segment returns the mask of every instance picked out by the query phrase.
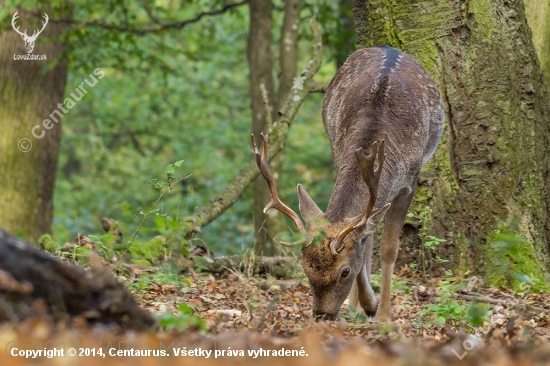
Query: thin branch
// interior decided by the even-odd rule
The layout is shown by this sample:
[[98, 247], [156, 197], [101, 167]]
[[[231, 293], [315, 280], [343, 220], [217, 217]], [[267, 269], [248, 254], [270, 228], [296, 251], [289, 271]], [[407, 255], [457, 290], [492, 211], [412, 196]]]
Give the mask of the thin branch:
[[267, 125], [270, 129], [273, 123], [272, 112], [272, 108], [269, 101], [269, 98], [267, 90], [264, 84], [260, 84], [260, 88], [266, 111], [266, 127]]
[[509, 299], [507, 300], [501, 299], [497, 299], [484, 296], [475, 296], [455, 293], [452, 297], [455, 299], [463, 299], [467, 301], [480, 302], [498, 305], [504, 305], [507, 307], [517, 309], [523, 309], [539, 311], [544, 311], [544, 309], [539, 307], [534, 306], [526, 303], [517, 303]]
[[327, 87], [327, 85], [319, 82], [312, 82], [310, 88], [310, 93], [326, 93]]
[[[146, 5], [142, 3], [143, 8], [153, 23], [158, 25], [154, 27], [136, 28], [132, 28], [128, 26], [123, 26], [116, 24], [107, 23], [100, 21], [80, 21], [68, 18], [54, 19], [50, 19], [50, 23], [58, 23], [78, 26], [79, 27], [98, 27], [106, 29], [135, 34], [142, 35], [153, 33], [157, 34], [172, 29], [181, 29], [186, 26], [200, 21], [203, 17], [220, 15], [232, 8], [240, 6], [247, 3], [248, 0], [244, 0], [239, 2], [225, 5], [225, 6], [219, 9], [200, 13], [196, 17], [186, 20], [169, 23], [162, 23], [159, 19], [155, 17], [150, 9]], [[33, 12], [33, 15], [38, 16], [42, 16], [39, 14]]]
[[160, 26], [162, 26], [162, 22], [154, 15], [152, 11], [145, 2], [140, 2], [145, 11], [151, 20], [156, 24]]
[[[145, 212], [143, 218], [138, 225], [132, 237], [128, 242], [128, 244], [120, 256], [122, 259], [126, 255], [137, 236], [144, 224], [148, 219], [153, 211], [154, 211], [160, 200], [170, 193], [176, 186], [179, 182], [187, 178], [192, 175], [187, 175], [187, 176], [176, 179], [169, 184], [161, 193], [155, 202], [151, 206], [149, 210]], [[118, 271], [123, 261], [121, 260], [118, 264], [115, 271]]]

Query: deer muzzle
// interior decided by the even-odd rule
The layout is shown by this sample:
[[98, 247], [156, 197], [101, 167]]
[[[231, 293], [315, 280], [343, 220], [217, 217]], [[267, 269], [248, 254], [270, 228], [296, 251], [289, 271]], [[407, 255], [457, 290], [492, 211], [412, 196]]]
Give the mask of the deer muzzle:
[[314, 317], [317, 322], [321, 320], [328, 320], [332, 321], [337, 320], [337, 314], [331, 314], [323, 312], [315, 311], [316, 310], [313, 311]]

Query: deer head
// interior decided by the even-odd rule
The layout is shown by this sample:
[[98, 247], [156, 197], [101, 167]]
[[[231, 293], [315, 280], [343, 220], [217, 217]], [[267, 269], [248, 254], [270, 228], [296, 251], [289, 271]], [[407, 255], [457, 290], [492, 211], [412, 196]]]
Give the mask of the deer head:
[[[366, 156], [362, 148], [355, 151], [360, 173], [369, 190], [369, 199], [363, 214], [357, 217], [348, 217], [339, 222], [329, 222], [302, 185], [298, 184], [299, 209], [306, 223], [305, 227], [298, 215], [278, 198], [275, 182], [269, 169], [267, 158], [268, 135], [261, 134], [262, 138], [262, 150], [260, 154], [252, 135], [252, 142], [258, 167], [268, 184], [271, 194], [271, 200], [264, 209], [264, 213], [271, 208], [275, 208], [291, 218], [302, 235], [304, 239], [292, 244], [280, 243], [288, 246], [303, 245], [303, 268], [312, 288], [313, 302], [313, 312], [316, 317], [335, 318], [342, 304], [350, 292], [353, 282], [363, 267], [364, 243], [363, 238], [373, 232], [384, 216], [389, 207], [390, 203], [378, 209], [374, 209], [377, 195], [378, 184], [384, 161], [384, 140], [374, 143], [370, 154]], [[379, 162], [375, 169], [375, 161]]]
[[21, 35], [25, 43], [25, 46], [27, 53], [32, 53], [38, 35], [40, 35], [45, 28], [47, 24], [49, 19], [47, 14], [44, 15], [45, 22], [41, 23], [44, 25], [40, 31], [34, 30], [32, 35], [30, 36], [27, 35], [27, 30], [24, 32], [19, 31], [19, 26], [16, 27], [15, 23], [18, 16], [18, 11], [12, 16], [12, 21], [11, 23], [13, 28], [17, 33]]

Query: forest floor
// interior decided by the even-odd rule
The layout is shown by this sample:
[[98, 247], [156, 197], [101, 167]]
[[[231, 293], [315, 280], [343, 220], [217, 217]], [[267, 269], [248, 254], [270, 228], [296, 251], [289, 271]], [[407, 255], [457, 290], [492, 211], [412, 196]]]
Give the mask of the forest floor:
[[[524, 293], [515, 293], [505, 288], [479, 288], [480, 279], [476, 277], [451, 277], [432, 279], [422, 278], [408, 269], [399, 271], [394, 280], [392, 295], [392, 324], [379, 324], [361, 315], [353, 317], [350, 307], [345, 303], [340, 312], [340, 320], [333, 322], [315, 322], [311, 315], [312, 300], [307, 280], [303, 278], [284, 280], [247, 275], [233, 271], [220, 275], [192, 272], [186, 276], [170, 274], [164, 268], [136, 270], [118, 277], [132, 292], [144, 308], [157, 315], [163, 330], [155, 333], [139, 334], [132, 332], [121, 333], [107, 326], [89, 326], [75, 322], [69, 326], [52, 327], [45, 322], [35, 321], [0, 328], [0, 343], [7, 344], [5, 354], [0, 354], [0, 364], [24, 364], [23, 357], [9, 358], [8, 347], [30, 348], [57, 347], [100, 350], [106, 357], [100, 361], [104, 364], [226, 364], [263, 362], [271, 365], [314, 364], [409, 365], [459, 364], [464, 365], [515, 365], [550, 364], [550, 294], [531, 294], [527, 286]], [[41, 364], [95, 364], [102, 355], [86, 356], [84, 352], [78, 360], [56, 357], [39, 359]], [[124, 358], [116, 356], [116, 352], [132, 349], [165, 351], [162, 356]], [[373, 289], [378, 293], [379, 276], [373, 275]]]

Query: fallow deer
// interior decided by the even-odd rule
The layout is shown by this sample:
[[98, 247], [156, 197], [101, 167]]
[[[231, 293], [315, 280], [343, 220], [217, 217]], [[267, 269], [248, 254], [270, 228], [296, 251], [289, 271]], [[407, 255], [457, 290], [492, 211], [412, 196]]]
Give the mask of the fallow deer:
[[[272, 198], [264, 210], [275, 208], [291, 218], [306, 239], [298, 243], [303, 245], [303, 268], [311, 284], [313, 299], [313, 312], [316, 317], [334, 319], [346, 298], [350, 295], [350, 304], [356, 308], [359, 303], [368, 316], [376, 316], [378, 321], [391, 321], [391, 282], [398, 251], [400, 234], [416, 187], [419, 171], [435, 152], [443, 129], [444, 115], [441, 97], [433, 80], [417, 61], [411, 56], [391, 47], [383, 46], [359, 50], [352, 54], [337, 72], [327, 89], [322, 108], [323, 123], [329, 139], [337, 173], [337, 178], [326, 212], [321, 211], [303, 187], [298, 183], [299, 209], [306, 223], [305, 228], [298, 215], [278, 199], [276, 187], [267, 162], [267, 135], [262, 135], [262, 154], [258, 150], [252, 136], [252, 142], [258, 166], [269, 186]], [[372, 256], [373, 232], [385, 215], [386, 218], [380, 248], [382, 279], [379, 304], [369, 282]]]

